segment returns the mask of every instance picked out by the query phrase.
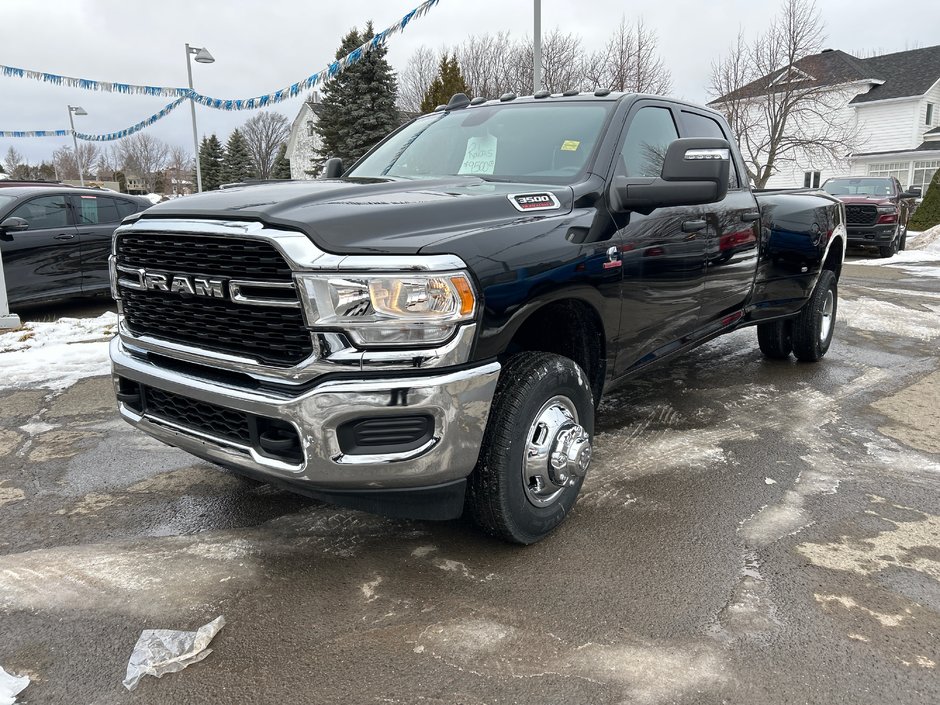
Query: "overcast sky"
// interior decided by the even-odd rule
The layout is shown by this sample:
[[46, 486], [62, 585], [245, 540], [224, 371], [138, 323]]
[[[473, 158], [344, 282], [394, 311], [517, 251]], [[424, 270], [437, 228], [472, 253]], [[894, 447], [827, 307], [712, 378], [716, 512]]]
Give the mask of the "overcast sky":
[[[217, 60], [211, 65], [194, 64], [194, 84], [201, 93], [220, 98], [245, 98], [273, 91], [302, 79], [331, 61], [343, 33], [371, 18], [380, 29], [396, 21], [421, 0], [257, 0], [0, 0], [0, 63], [34, 70], [100, 80], [166, 86], [186, 85], [184, 43], [208, 47]], [[587, 49], [599, 48], [621, 16], [643, 17], [647, 25], [658, 32], [661, 52], [673, 76], [674, 94], [690, 100], [705, 101], [710, 61], [728, 48], [740, 27], [746, 32], [762, 30], [779, 7], [779, 2], [747, 0], [543, 0], [543, 32], [556, 27], [581, 34]], [[67, 129], [67, 104], [81, 105], [90, 115], [76, 118], [76, 129], [90, 133], [111, 132], [128, 126], [158, 111], [170, 99], [100, 93], [63, 88], [26, 80], [0, 77], [0, 130]], [[891, 52], [940, 44], [940, 1], [820, 0], [829, 47], [855, 52]], [[415, 47], [457, 44], [469, 35], [506, 30], [520, 37], [532, 34], [532, 0], [441, 0], [438, 6], [389, 42], [389, 59], [396, 70], [403, 68]], [[156, 137], [192, 148], [189, 109], [185, 105], [149, 129]], [[49, 157], [58, 146], [71, 143], [70, 138], [0, 139], [0, 160], [12, 144], [33, 163]], [[224, 112], [196, 106], [200, 135], [216, 132], [223, 138], [253, 112]], [[301, 97], [281, 104], [278, 109], [292, 120], [300, 106]]]

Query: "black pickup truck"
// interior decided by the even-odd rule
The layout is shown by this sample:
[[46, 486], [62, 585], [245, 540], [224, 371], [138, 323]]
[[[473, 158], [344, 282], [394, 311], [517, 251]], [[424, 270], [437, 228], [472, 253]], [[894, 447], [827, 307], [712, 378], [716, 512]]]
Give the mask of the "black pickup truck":
[[326, 179], [231, 188], [161, 204], [125, 221], [115, 234], [112, 262], [113, 291], [121, 313], [120, 332], [110, 346], [121, 416], [147, 433], [215, 463], [328, 501], [395, 516], [438, 519], [456, 518], [465, 508], [486, 531], [524, 545], [543, 538], [571, 512], [590, 464], [595, 411], [603, 393], [648, 369], [720, 334], [756, 324], [760, 348], [768, 357], [817, 361], [831, 344], [846, 237], [842, 204], [822, 191], [752, 193], [743, 164], [724, 118], [708, 109], [660, 97], [599, 91], [470, 101], [465, 95], [405, 125], [345, 171], [336, 159], [328, 161]]

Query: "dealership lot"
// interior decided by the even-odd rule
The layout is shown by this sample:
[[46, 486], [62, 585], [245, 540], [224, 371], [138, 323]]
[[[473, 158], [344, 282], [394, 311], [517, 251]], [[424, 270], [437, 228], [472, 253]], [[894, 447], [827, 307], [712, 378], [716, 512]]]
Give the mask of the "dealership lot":
[[[715, 341], [605, 398], [599, 417], [596, 456], [574, 515], [549, 539], [525, 549], [488, 540], [466, 524], [395, 521], [325, 505], [230, 475], [138, 433], [117, 418], [110, 379], [96, 375], [56, 391], [30, 386], [0, 390], [0, 666], [34, 679], [21, 698], [30, 702], [390, 702], [394, 703], [937, 702], [940, 617], [940, 379], [938, 262], [903, 260], [904, 266], [871, 266], [875, 260], [855, 252], [842, 275], [838, 336], [826, 360], [814, 366], [763, 360], [751, 329]], [[121, 685], [128, 656], [142, 628], [194, 629], [222, 614], [227, 619], [206, 660], [160, 680], [145, 679], [131, 697]], [[107, 311], [105, 304], [67, 313], [91, 318]]]

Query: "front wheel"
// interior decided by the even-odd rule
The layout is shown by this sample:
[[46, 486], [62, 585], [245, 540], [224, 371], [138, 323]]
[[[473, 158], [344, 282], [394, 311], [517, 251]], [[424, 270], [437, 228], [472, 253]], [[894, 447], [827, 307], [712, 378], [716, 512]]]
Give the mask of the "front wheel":
[[810, 298], [793, 322], [792, 332], [793, 352], [799, 361], [814, 362], [822, 358], [829, 349], [833, 335], [837, 311], [837, 278], [831, 270], [823, 270]]
[[[901, 239], [900, 227], [896, 232], [894, 238], [890, 244], [886, 246], [879, 246], [879, 252], [881, 258], [889, 258], [893, 256], [898, 252]], [[903, 250], [903, 247], [899, 248]]]
[[591, 441], [594, 425], [594, 409], [592, 393], [585, 372], [569, 358], [544, 352], [525, 352], [512, 356], [503, 367], [494, 397], [478, 463], [468, 480], [467, 509], [474, 520], [486, 532], [513, 543], [530, 544], [543, 538], [562, 522], [574, 506], [591, 459]]

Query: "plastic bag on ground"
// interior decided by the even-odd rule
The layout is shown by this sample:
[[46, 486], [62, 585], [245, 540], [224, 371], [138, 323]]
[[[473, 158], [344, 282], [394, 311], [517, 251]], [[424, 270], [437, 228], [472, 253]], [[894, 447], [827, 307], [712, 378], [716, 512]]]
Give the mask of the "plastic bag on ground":
[[13, 676], [0, 667], [0, 705], [13, 705], [16, 700], [16, 696], [29, 685], [30, 681], [29, 677], [25, 676]]
[[170, 630], [144, 630], [138, 640], [131, 655], [123, 684], [129, 690], [135, 689], [142, 677], [149, 674], [158, 678], [167, 673], [177, 672], [207, 657], [213, 651], [207, 648], [212, 639], [225, 624], [224, 616], [219, 617], [193, 632]]

